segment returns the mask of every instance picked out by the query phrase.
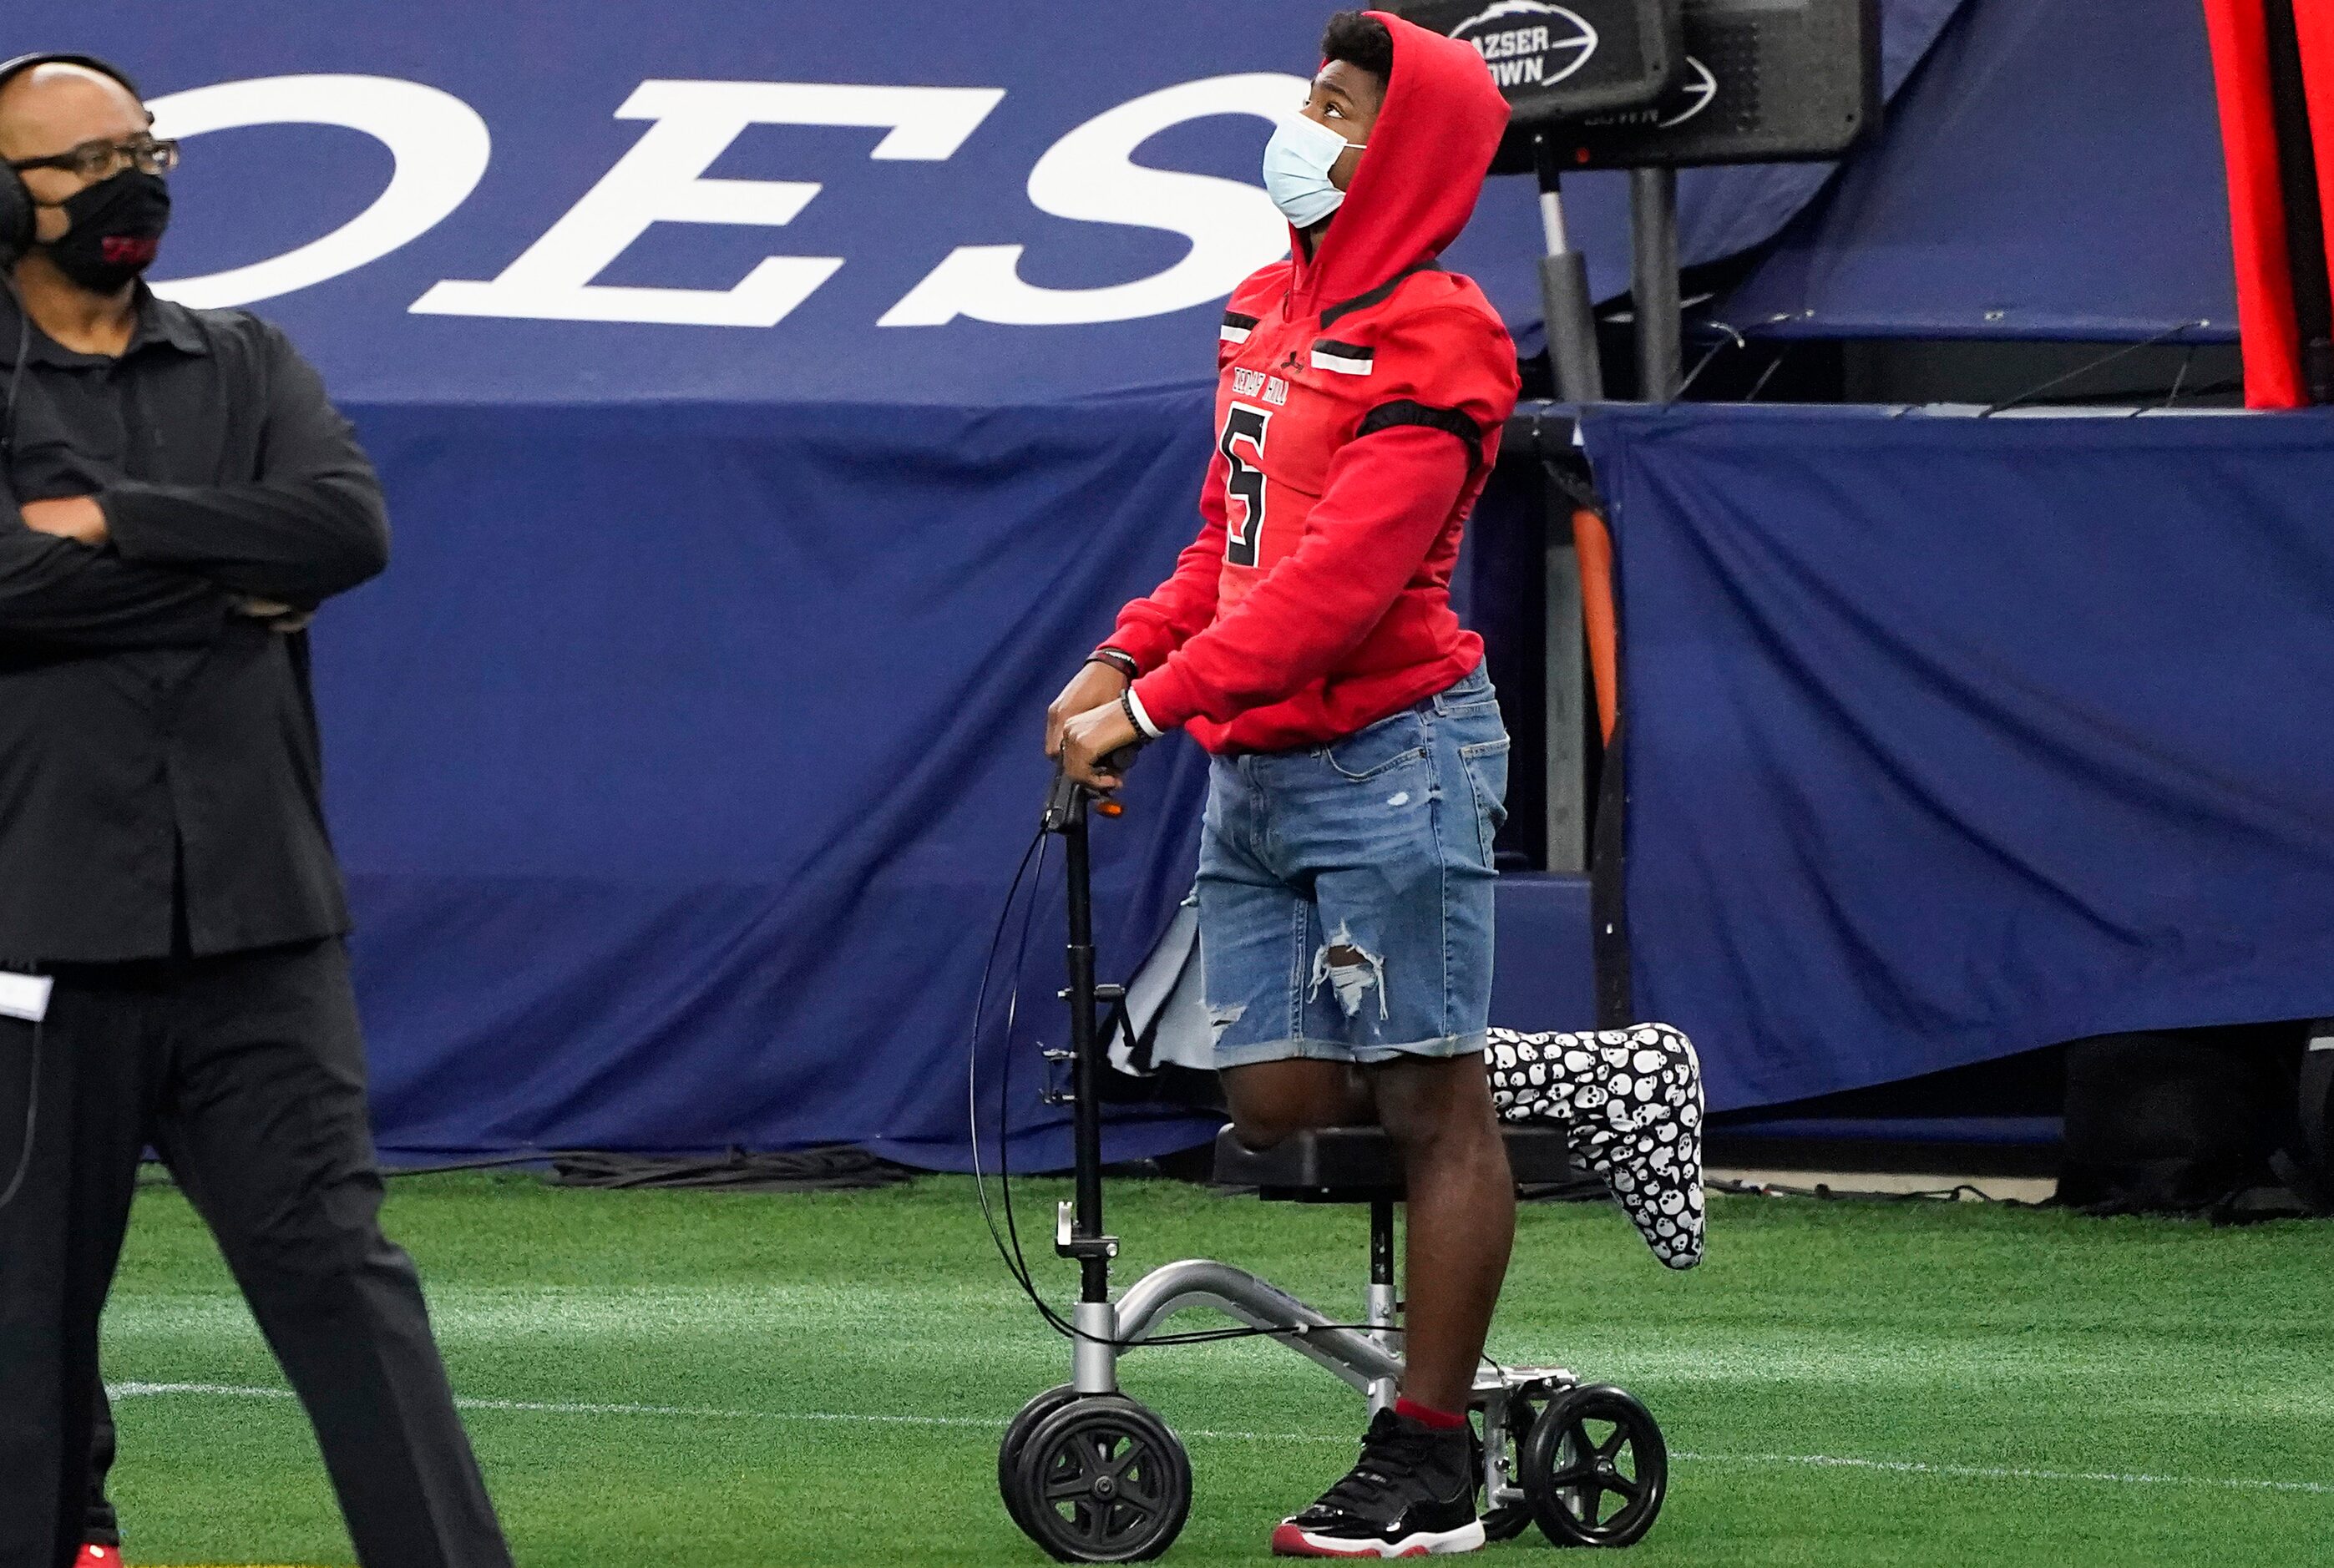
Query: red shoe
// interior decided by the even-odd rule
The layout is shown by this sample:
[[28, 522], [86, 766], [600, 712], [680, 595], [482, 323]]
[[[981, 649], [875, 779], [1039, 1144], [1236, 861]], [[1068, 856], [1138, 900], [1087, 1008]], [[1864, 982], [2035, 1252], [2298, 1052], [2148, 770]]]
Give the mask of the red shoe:
[[119, 1548], [91, 1544], [83, 1544], [76, 1563], [76, 1568], [122, 1568], [122, 1558]]

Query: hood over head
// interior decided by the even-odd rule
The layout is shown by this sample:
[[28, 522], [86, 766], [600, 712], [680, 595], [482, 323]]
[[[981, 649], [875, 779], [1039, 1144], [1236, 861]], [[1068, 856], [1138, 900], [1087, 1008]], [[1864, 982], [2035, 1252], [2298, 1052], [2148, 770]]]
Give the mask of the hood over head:
[[1509, 120], [1509, 107], [1477, 49], [1381, 11], [1366, 14], [1387, 26], [1393, 41], [1393, 70], [1384, 101], [1346, 197], [1320, 235], [1310, 261], [1293, 230], [1294, 302], [1301, 311], [1363, 295], [1413, 265], [1437, 256], [1463, 231]]

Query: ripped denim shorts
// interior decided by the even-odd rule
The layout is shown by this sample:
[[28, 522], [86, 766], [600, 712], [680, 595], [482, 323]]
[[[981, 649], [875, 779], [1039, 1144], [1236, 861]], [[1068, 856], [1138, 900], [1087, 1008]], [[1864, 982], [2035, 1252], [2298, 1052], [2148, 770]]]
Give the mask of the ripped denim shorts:
[[1212, 765], [1198, 883], [1205, 983], [1219, 1069], [1297, 1057], [1376, 1063], [1403, 1056], [1450, 1057], [1483, 1051], [1493, 965], [1493, 836], [1503, 819], [1509, 743], [1490, 680], [1480, 668], [1442, 692], [1343, 739], [1307, 750], [1217, 757]]

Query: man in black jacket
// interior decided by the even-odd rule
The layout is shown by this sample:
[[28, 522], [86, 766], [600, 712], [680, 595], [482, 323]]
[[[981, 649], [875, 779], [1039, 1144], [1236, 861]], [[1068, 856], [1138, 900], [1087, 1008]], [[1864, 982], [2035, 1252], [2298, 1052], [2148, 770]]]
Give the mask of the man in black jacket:
[[380, 1182], [368, 1131], [361, 1038], [342, 942], [348, 917], [321, 808], [321, 766], [303, 629], [317, 604], [372, 577], [387, 563], [385, 513], [374, 473], [313, 373], [276, 330], [241, 313], [188, 311], [156, 299], [139, 280], [163, 231], [175, 147], [153, 140], [140, 98], [119, 71], [82, 57], [37, 57], [0, 66], [0, 152], [36, 204], [34, 239], [0, 307], [0, 1568], [63, 1568], [79, 1551], [89, 1487], [98, 1329], [143, 1148], [157, 1147], [210, 1227], [314, 1426], [360, 1559], [371, 1568], [506, 1568], [510, 1561], [436, 1352], [413, 1265], [379, 1230]]

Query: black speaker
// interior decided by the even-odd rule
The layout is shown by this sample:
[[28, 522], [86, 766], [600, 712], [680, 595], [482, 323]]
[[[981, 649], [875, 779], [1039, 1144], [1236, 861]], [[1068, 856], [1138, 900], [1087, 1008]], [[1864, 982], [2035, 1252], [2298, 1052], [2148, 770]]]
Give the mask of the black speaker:
[[1684, 69], [1677, 82], [1653, 106], [1577, 116], [1555, 131], [1559, 167], [1583, 169], [1827, 159], [1840, 156], [1878, 122], [1880, 109], [1880, 32], [1876, 0], [1683, 0]]
[[2066, 1056], [2065, 1152], [2058, 1198], [2066, 1205], [2101, 1213], [2198, 1212], [2229, 1201], [2233, 1194], [2271, 1182], [2271, 1161], [2290, 1122], [2301, 1030], [2293, 1024], [2253, 1024], [2107, 1035], [2072, 1043]]
[[1471, 44], [1480, 53], [1512, 108], [1511, 131], [1500, 165], [1503, 171], [1511, 153], [1520, 149], [1524, 168], [1529, 166], [1529, 143], [1518, 131], [1549, 121], [1650, 105], [1679, 74], [1683, 60], [1676, 0], [1393, 0], [1380, 8], [1419, 25]]

